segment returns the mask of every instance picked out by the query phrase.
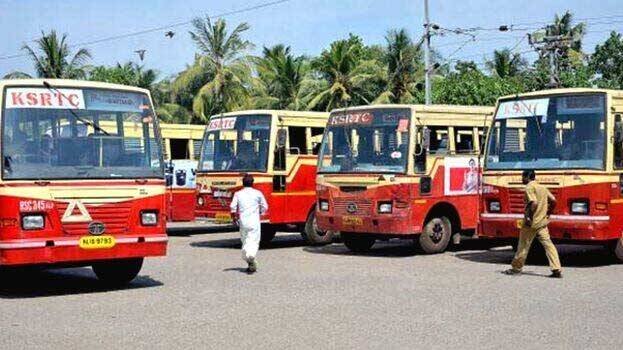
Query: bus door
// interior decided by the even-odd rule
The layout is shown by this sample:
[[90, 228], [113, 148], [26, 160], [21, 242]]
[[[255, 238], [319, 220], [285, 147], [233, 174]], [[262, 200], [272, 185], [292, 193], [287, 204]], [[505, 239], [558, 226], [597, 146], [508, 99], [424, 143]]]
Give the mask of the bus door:
[[271, 221], [282, 222], [286, 220], [285, 214], [288, 208], [287, 203], [286, 187], [287, 183], [287, 168], [288, 136], [287, 127], [279, 126], [277, 130], [277, 138], [274, 152], [273, 171], [273, 177], [272, 192], [269, 211], [271, 214]]

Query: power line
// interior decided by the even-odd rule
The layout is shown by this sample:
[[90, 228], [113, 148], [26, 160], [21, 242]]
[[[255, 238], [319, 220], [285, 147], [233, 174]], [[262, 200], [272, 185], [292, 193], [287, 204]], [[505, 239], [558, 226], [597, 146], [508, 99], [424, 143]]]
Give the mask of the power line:
[[[189, 20], [181, 22], [173, 23], [165, 26], [161, 26], [123, 34], [106, 37], [90, 41], [87, 41], [69, 45], [69, 47], [88, 46], [105, 42], [118, 40], [164, 30], [174, 28], [185, 26], [191, 24], [193, 20]], [[292, 0], [277, 0], [256, 5], [240, 9], [222, 13], [213, 16], [209, 16], [210, 19], [215, 19], [223, 17], [252, 11], [288, 2]], [[0, 60], [4, 60], [28, 56], [28, 54], [15, 54], [11, 55], [0, 56]]]

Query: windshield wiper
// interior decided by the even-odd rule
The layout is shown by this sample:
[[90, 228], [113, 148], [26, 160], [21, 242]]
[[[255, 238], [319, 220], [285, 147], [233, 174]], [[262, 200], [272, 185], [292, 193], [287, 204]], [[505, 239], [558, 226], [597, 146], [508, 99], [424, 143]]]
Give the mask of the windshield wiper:
[[[540, 136], [542, 135], [542, 132], [539, 120], [538, 121], [538, 117], [536, 113], [532, 113], [531, 117], [535, 118], [534, 119]], [[526, 110], [530, 111], [530, 109], [523, 99], [516, 98], [516, 101], [518, 101], [523, 104], [523, 105], [526, 109]]]
[[[75, 113], [74, 109], [68, 109], [68, 110], [72, 115], [75, 119], [79, 121], [85, 125], [93, 127], [94, 130], [104, 134], [107, 136], [111, 135], [106, 131], [97, 125], [90, 121], [84, 119], [79, 116]], [[48, 89], [51, 91], [56, 93], [62, 96], [62, 94], [58, 89], [54, 87], [48, 82], [47, 81], [43, 81], [43, 85]]]

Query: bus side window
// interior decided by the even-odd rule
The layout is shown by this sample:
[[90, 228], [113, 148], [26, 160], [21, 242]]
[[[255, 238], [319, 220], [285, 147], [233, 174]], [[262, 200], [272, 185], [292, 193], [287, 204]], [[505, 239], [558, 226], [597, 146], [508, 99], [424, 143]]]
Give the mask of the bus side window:
[[474, 137], [472, 128], [462, 128], [454, 127], [456, 153], [472, 153], [474, 150]]
[[288, 131], [290, 140], [289, 153], [292, 154], [307, 154], [307, 149], [306, 127], [288, 127]]
[[322, 139], [324, 132], [324, 128], [311, 127], [312, 147], [312, 153], [313, 155], [317, 155], [319, 154], [322, 141]]
[[430, 133], [430, 145], [429, 150], [431, 154], [443, 155], [448, 153], [449, 149], [448, 140], [448, 131], [447, 127], [429, 127]]
[[615, 159], [614, 164], [616, 168], [623, 168], [623, 117], [620, 113], [615, 115], [614, 140], [614, 157]]
[[286, 128], [278, 129], [277, 138], [277, 142], [276, 147], [274, 153], [274, 158], [273, 171], [286, 171], [286, 152], [288, 131]]

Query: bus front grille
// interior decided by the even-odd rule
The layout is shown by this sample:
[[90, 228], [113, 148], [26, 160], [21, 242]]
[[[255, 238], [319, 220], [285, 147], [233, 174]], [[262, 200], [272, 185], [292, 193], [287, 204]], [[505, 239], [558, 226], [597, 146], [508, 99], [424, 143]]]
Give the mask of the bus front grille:
[[340, 215], [348, 215], [363, 216], [367, 216], [371, 214], [372, 204], [371, 200], [362, 199], [336, 198], [334, 200], [334, 206], [335, 214]]
[[[88, 234], [88, 227], [91, 222], [100, 222], [104, 224], [105, 228], [105, 234], [122, 234], [128, 232], [130, 215], [132, 208], [132, 203], [109, 203], [111, 204], [93, 205], [85, 204], [86, 211], [91, 218], [91, 221], [77, 222], [62, 222], [62, 226], [65, 233], [69, 235], [83, 235]], [[72, 216], [81, 215], [79, 209], [75, 208], [73, 213], [66, 213], [69, 203], [57, 203], [56, 206], [61, 217], [66, 217], [71, 218]]]

